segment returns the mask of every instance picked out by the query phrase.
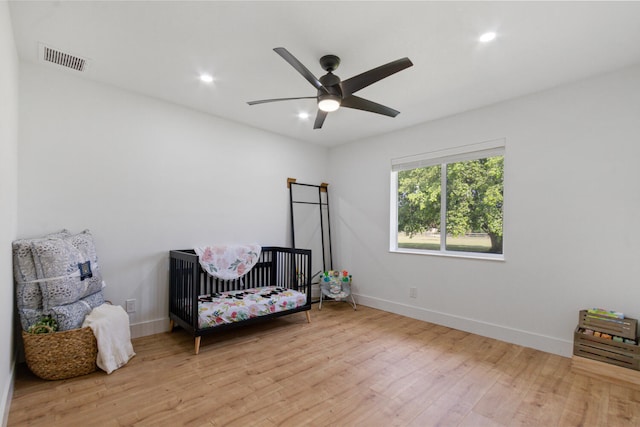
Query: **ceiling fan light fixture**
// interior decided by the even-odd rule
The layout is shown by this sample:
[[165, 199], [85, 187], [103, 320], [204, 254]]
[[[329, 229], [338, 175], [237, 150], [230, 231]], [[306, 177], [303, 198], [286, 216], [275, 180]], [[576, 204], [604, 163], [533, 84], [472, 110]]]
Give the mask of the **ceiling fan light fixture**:
[[326, 55], [320, 58], [321, 67], [328, 73], [318, 78], [287, 50], [282, 47], [278, 47], [273, 50], [278, 54], [312, 85], [317, 89], [316, 96], [311, 96], [280, 98], [249, 101], [247, 105], [253, 105], [279, 101], [284, 101], [306, 99], [316, 99], [318, 108], [313, 129], [321, 129], [328, 113], [336, 111], [341, 107], [365, 111], [391, 117], [397, 117], [399, 111], [354, 95], [354, 93], [374, 83], [413, 65], [407, 57], [399, 59], [369, 70], [343, 81], [333, 73], [341, 60], [335, 55]]
[[318, 100], [318, 106], [319, 109], [325, 112], [333, 112], [337, 110], [340, 106], [340, 97], [333, 95], [327, 95]]

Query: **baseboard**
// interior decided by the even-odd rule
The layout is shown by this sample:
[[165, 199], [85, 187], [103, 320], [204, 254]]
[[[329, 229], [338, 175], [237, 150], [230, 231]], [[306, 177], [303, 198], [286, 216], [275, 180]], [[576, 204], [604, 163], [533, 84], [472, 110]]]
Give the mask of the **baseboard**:
[[160, 319], [143, 322], [130, 325], [131, 334], [131, 338], [137, 338], [155, 334], [167, 332], [169, 329], [169, 321], [168, 317], [166, 318]]
[[513, 328], [431, 310], [364, 295], [354, 294], [358, 304], [437, 324], [519, 345], [566, 357], [571, 357], [573, 350], [573, 342]]
[[2, 414], [2, 426], [5, 427], [7, 426], [12, 397], [13, 397], [13, 393], [15, 380], [15, 362], [13, 362], [11, 366], [11, 371], [7, 382], [5, 387], [2, 391], [2, 398], [0, 401], [0, 414]]
[[[571, 357], [573, 353], [573, 342], [504, 326], [426, 309], [410, 305], [359, 294], [354, 294], [357, 303], [366, 306], [429, 322], [523, 346], [566, 357]], [[169, 318], [165, 318], [139, 323], [131, 324], [131, 338], [137, 338], [167, 332], [169, 325]]]

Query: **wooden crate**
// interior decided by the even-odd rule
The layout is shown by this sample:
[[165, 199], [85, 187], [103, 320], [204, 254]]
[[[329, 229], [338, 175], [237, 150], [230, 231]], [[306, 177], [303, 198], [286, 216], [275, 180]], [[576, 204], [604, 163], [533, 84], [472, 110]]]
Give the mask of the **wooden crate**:
[[630, 318], [618, 319], [600, 315], [588, 313], [587, 309], [579, 311], [579, 326], [585, 329], [589, 329], [629, 339], [636, 340], [637, 338], [637, 320]]
[[579, 324], [574, 333], [574, 355], [591, 359], [619, 366], [636, 370], [640, 370], [640, 346], [611, 340], [590, 335], [586, 335], [582, 333], [583, 329]]

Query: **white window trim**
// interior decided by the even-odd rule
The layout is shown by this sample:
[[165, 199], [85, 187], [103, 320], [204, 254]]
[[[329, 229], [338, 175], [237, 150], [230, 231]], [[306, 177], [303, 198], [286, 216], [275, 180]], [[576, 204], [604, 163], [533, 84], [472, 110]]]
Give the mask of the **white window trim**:
[[[445, 239], [440, 240], [440, 250], [422, 250], [398, 248], [397, 244], [398, 238], [397, 223], [398, 205], [397, 207], [398, 198], [397, 175], [398, 171], [438, 165], [444, 166], [444, 172], [441, 176], [441, 187], [446, 189], [446, 164], [495, 156], [505, 155], [506, 147], [506, 140], [502, 138], [493, 140], [446, 149], [397, 158], [391, 160], [390, 189], [390, 232], [389, 251], [395, 253], [402, 253], [433, 256], [440, 256], [499, 261], [505, 261], [503, 245], [503, 254], [479, 253], [475, 252], [447, 251], [445, 245]], [[442, 195], [443, 199], [441, 214], [441, 224], [445, 224], [446, 209], [446, 192]], [[503, 205], [503, 219], [506, 209]]]

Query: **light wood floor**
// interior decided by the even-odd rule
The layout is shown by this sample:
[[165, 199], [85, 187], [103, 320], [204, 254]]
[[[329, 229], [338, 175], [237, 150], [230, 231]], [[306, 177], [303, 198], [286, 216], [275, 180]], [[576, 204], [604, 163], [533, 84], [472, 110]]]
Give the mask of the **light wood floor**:
[[82, 377], [62, 381], [48, 382], [36, 378], [22, 366], [18, 370], [8, 426], [122, 426], [127, 425], [164, 426], [272, 426], [276, 425], [399, 426], [625, 426], [640, 425], [640, 391], [571, 372], [569, 359], [380, 311], [362, 306], [355, 313], [347, 304], [330, 302], [320, 312], [314, 305], [311, 324], [307, 324], [303, 313], [203, 338], [199, 356], [193, 355], [193, 339], [182, 330], [133, 340], [136, 355], [129, 364], [109, 375], [101, 371]]

